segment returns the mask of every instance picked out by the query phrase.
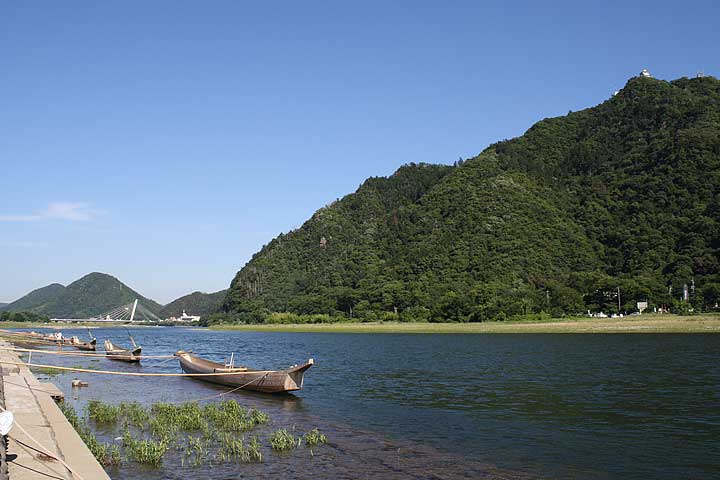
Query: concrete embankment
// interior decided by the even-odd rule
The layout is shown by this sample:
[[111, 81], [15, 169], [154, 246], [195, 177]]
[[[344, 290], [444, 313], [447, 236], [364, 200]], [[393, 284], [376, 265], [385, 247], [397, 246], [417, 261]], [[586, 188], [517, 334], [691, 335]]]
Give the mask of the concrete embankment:
[[[53, 398], [61, 392], [52, 384], [39, 382], [27, 366], [0, 364], [2, 372], [2, 386], [5, 408], [14, 414], [15, 423], [8, 437], [7, 448], [9, 476], [10, 480], [61, 479], [109, 480], [109, 477], [65, 417]], [[5, 350], [0, 350], [0, 362], [20, 362], [19, 354]], [[43, 448], [65, 462], [76, 475], [71, 472], [59, 461], [41, 453]], [[0, 339], [0, 347], [7, 347], [12, 345]], [[18, 426], [23, 426], [27, 433], [23, 432]], [[42, 444], [41, 448], [33, 439]]]

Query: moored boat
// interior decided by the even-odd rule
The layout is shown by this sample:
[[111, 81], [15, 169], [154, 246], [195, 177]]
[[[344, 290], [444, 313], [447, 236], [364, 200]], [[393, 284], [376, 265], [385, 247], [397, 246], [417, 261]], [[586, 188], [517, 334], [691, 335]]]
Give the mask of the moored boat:
[[142, 347], [134, 345], [135, 349], [130, 350], [119, 347], [115, 345], [109, 340], [105, 340], [104, 344], [106, 355], [108, 359], [136, 363], [141, 361], [141, 353]]
[[95, 351], [96, 347], [97, 339], [93, 337], [90, 342], [82, 342], [77, 336], [73, 336], [67, 344], [79, 350], [88, 351]]
[[305, 364], [294, 366], [284, 370], [256, 370], [241, 366], [227, 365], [206, 360], [181, 350], [175, 354], [178, 358], [182, 369], [185, 373], [204, 374], [216, 374], [212, 375], [193, 377], [201, 380], [218, 384], [266, 393], [280, 393], [300, 390], [303, 386], [304, 374], [314, 363], [313, 359], [309, 359]]
[[35, 332], [16, 332], [5, 330], [2, 331], [2, 336], [17, 342], [18, 343], [24, 343], [54, 346], [63, 346], [63, 340], [61, 335], [51, 334], [46, 334]]

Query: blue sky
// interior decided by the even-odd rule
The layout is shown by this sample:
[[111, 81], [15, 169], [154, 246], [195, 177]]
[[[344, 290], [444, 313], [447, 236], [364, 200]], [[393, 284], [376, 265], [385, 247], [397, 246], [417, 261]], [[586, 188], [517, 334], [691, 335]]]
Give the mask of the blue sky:
[[109, 272], [142, 293], [164, 303], [193, 290], [212, 291], [226, 288], [236, 271], [273, 236], [302, 224], [316, 209], [352, 191], [368, 176], [387, 175], [406, 162], [448, 163], [477, 154], [491, 142], [520, 135], [537, 120], [598, 104], [644, 67], [663, 80], [693, 75], [699, 70], [718, 76], [718, 2], [354, 2], [291, 2], [179, 1], [65, 2], [3, 2], [0, 15], [0, 300], [11, 300], [50, 282], [68, 283], [91, 271]]

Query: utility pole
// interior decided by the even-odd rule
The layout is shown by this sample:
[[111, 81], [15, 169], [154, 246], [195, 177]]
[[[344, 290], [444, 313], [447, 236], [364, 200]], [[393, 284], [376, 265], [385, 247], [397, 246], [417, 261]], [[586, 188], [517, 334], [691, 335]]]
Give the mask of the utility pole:
[[617, 287], [617, 291], [618, 305], [618, 314], [620, 313], [621, 307], [621, 300], [620, 291], [620, 287]]

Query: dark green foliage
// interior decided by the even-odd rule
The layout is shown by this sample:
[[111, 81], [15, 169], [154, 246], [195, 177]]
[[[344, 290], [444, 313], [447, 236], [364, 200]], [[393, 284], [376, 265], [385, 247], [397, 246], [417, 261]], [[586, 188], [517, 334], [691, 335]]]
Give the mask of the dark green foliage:
[[308, 447], [313, 447], [327, 443], [327, 437], [316, 428], [310, 430], [303, 435], [303, 439]]
[[162, 309], [161, 305], [142, 296], [112, 276], [96, 272], [87, 275], [65, 287], [55, 284], [36, 290], [16, 301], [6, 306], [3, 310], [8, 311], [27, 310], [58, 318], [86, 318], [103, 313], [138, 299], [141, 304], [156, 314]]
[[285, 429], [279, 429], [272, 433], [269, 439], [270, 444], [273, 450], [280, 451], [288, 451], [293, 449], [300, 445], [301, 439], [296, 438], [292, 433]]
[[0, 322], [46, 322], [50, 320], [47, 316], [32, 312], [28, 311], [14, 311], [12, 312], [6, 311], [4, 312], [0, 312]]
[[7, 311], [21, 311], [30, 310], [41, 311], [43, 306], [54, 300], [61, 295], [65, 288], [63, 285], [55, 283], [35, 290], [15, 301], [1, 307], [0, 310]]
[[159, 316], [162, 318], [177, 317], [181, 316], [184, 310], [189, 315], [198, 315], [202, 316], [210, 314], [219, 310], [224, 300], [227, 290], [212, 293], [194, 292], [188, 295], [183, 296], [164, 306], [160, 311]]
[[[304, 318], [419, 321], [482, 321], [490, 319], [521, 318], [542, 312], [554, 315], [575, 314], [588, 310], [618, 311], [617, 287], [621, 288], [620, 311], [632, 311], [641, 299], [682, 311], [714, 309], [720, 296], [720, 80], [708, 77], [667, 82], [649, 78], [633, 78], [615, 97], [593, 108], [538, 122], [521, 137], [494, 144], [474, 158], [456, 166], [406, 165], [388, 178], [369, 178], [357, 191], [318, 211], [300, 228], [271, 240], [234, 278], [223, 306], [224, 314], [209, 318], [208, 323], [283, 321], [294, 317], [270, 316], [274, 312], [287, 312]], [[684, 285], [696, 284], [690, 303], [679, 301]]]
[[[127, 458], [135, 462], [156, 466], [161, 464], [165, 455], [171, 450], [184, 450], [183, 464], [187, 459], [189, 465], [198, 466], [212, 459], [222, 461], [257, 462], [262, 460], [261, 446], [256, 435], [246, 440], [238, 435], [268, 423], [270, 419], [266, 413], [255, 408], [247, 409], [234, 400], [227, 400], [202, 406], [196, 402], [177, 404], [157, 403], [148, 408], [136, 402], [122, 402], [115, 406], [96, 400], [90, 400], [86, 409], [87, 417], [95, 426], [101, 426], [107, 432], [121, 426], [123, 452]], [[61, 408], [70, 422], [94, 454], [105, 464], [115, 464], [120, 462], [120, 447], [99, 443], [86, 422], [76, 414], [73, 408], [62, 403]]]

